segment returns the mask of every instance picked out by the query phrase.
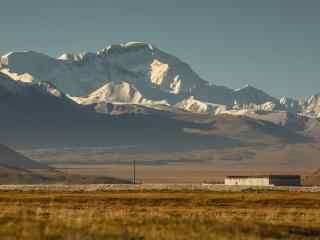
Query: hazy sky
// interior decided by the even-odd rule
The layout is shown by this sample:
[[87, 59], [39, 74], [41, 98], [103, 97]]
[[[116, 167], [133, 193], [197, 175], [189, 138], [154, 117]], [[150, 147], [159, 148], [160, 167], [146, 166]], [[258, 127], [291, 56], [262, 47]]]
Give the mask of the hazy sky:
[[276, 96], [286, 95], [291, 96], [305, 96], [320, 92], [320, 0], [195, 0], [191, 1], [187, 0], [36, 0], [11, 0], [0, 2], [0, 53], [16, 50], [37, 50], [55, 57], [64, 52], [95, 51], [112, 43], [132, 41], [144, 41], [149, 42], [189, 63], [200, 76], [217, 84], [237, 88], [247, 83], [263, 89]]

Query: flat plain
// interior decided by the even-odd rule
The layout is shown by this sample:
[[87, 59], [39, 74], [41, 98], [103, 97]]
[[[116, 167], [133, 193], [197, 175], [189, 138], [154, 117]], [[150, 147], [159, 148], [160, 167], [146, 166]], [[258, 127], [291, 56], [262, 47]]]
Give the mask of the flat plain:
[[1, 239], [12, 240], [65, 239], [69, 240], [80, 239], [205, 239], [320, 239], [320, 193], [260, 190], [254, 190], [243, 192], [185, 191], [150, 191], [142, 190], [126, 191], [95, 191], [91, 192], [75, 191], [8, 191], [0, 190], [0, 231]]
[[90, 147], [86, 148], [44, 149], [20, 149], [20, 152], [32, 159], [51, 166], [63, 172], [82, 175], [112, 177], [130, 181], [132, 177], [132, 160], [136, 160], [136, 171], [138, 181], [145, 183], [201, 183], [205, 182], [218, 183], [222, 183], [225, 175], [280, 174], [298, 174], [304, 176], [312, 175], [320, 167], [318, 158], [320, 150], [318, 145], [295, 144], [297, 145], [282, 145], [259, 147], [244, 147], [221, 149], [205, 149], [194, 151], [186, 149], [183, 151], [167, 151], [144, 149], [134, 147], [122, 148]]

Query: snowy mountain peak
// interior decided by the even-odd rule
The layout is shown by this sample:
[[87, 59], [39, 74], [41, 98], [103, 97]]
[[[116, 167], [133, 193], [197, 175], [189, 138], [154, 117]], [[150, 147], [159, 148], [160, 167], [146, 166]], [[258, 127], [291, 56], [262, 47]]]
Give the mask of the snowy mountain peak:
[[53, 83], [70, 95], [79, 96], [88, 94], [107, 82], [123, 80], [127, 82], [136, 84], [137, 81], [146, 88], [154, 87], [158, 88], [161, 92], [177, 95], [185, 93], [194, 88], [203, 86], [203, 90], [207, 86], [206, 81], [202, 80], [188, 65], [174, 56], [164, 52], [148, 43], [140, 42], [129, 42], [127, 43], [115, 44], [96, 53], [86, 53], [74, 54], [66, 53], [62, 55], [57, 59], [31, 51], [10, 53], [2, 57], [0, 71], [6, 69], [14, 79], [20, 80], [22, 74], [28, 74], [30, 81], [48, 81]]
[[76, 59], [76, 55], [69, 53], [64, 53], [56, 59], [59, 59], [57, 60], [70, 61], [75, 61]]
[[279, 101], [280, 103], [280, 104], [284, 105], [288, 104], [288, 103], [290, 100], [288, 97], [284, 96], [282, 97], [281, 97]]
[[150, 49], [148, 50], [152, 51], [154, 50], [154, 46], [152, 44], [143, 42], [126, 42], [128, 43], [120, 44], [122, 47], [129, 49], [127, 48], [137, 49], [141, 48], [142, 49]]
[[234, 90], [236, 92], [245, 90], [250, 89], [257, 89], [252, 86], [248, 84], [247, 84], [242, 87]]
[[300, 102], [297, 100], [284, 96], [285, 97], [281, 97], [279, 101], [281, 108], [286, 110], [290, 112], [300, 112], [302, 111], [302, 107]]
[[[111, 105], [113, 110], [117, 109], [119, 110], [115, 112], [120, 112], [125, 113], [134, 112], [136, 108], [142, 108], [150, 106], [152, 109], [160, 105], [169, 105], [166, 100], [160, 101], [155, 101], [149, 100], [143, 97], [141, 93], [131, 84], [127, 82], [123, 81], [117, 82], [110, 82], [106, 84], [97, 90], [92, 93], [87, 97], [70, 97], [71, 99], [79, 104], [86, 105], [94, 105], [96, 110], [97, 111], [102, 113], [111, 114], [112, 110], [110, 110]], [[130, 107], [130, 105], [135, 105], [136, 107]]]
[[97, 56], [97, 54], [88, 52], [84, 52], [77, 54], [65, 53], [63, 54], [59, 57], [57, 59], [62, 61], [66, 61], [79, 62], [86, 60], [95, 59]]
[[151, 44], [143, 42], [128, 42], [126, 43], [114, 44], [110, 45], [106, 48], [99, 51], [98, 52], [97, 54], [99, 55], [114, 54], [119, 54], [126, 53], [129, 51], [136, 51], [143, 50], [152, 51], [156, 48]]
[[309, 116], [314, 117], [319, 117], [320, 115], [320, 94], [316, 94], [312, 96], [308, 98], [307, 98], [301, 103], [303, 110], [303, 112]]
[[17, 52], [11, 52], [2, 56], [0, 60], [0, 71], [5, 73], [15, 80], [18, 80], [27, 82], [31, 82], [36, 79], [39, 81], [46, 81], [49, 79], [40, 79], [39, 76], [41, 76], [41, 72], [46, 72], [50, 70], [55, 68], [57, 64], [55, 59], [48, 56], [44, 54], [33, 51], [21, 51]]
[[5, 90], [5, 92], [16, 93], [20, 92], [21, 90], [20, 84], [19, 84], [11, 79], [8, 75], [5, 74], [0, 72], [0, 96]]
[[18, 64], [18, 63], [22, 64], [26, 64], [26, 61], [29, 60], [32, 62], [34, 61], [49, 60], [51, 57], [41, 53], [33, 51], [17, 51], [15, 52], [10, 52], [2, 56], [1, 57], [1, 65], [4, 66], [5, 66], [9, 65], [13, 63]]
[[263, 91], [250, 85], [245, 85], [245, 86], [239, 89], [234, 90], [234, 95], [235, 101], [238, 105], [242, 105], [255, 104], [259, 105], [263, 104], [267, 102], [271, 102], [278, 103], [277, 99], [269, 95]]
[[142, 100], [142, 96], [140, 92], [133, 86], [126, 82], [122, 81], [120, 82], [111, 82], [106, 84], [102, 87], [95, 91], [91, 94], [89, 95], [89, 99], [90, 99], [101, 102], [102, 101], [117, 102], [134, 103], [138, 103]]
[[214, 114], [214, 115], [225, 112], [227, 108], [226, 106], [222, 105], [205, 102], [203, 102], [194, 98], [194, 96], [191, 96], [187, 98], [176, 104], [175, 107], [181, 109], [195, 113], [201, 113]]
[[57, 59], [34, 51], [11, 52], [1, 57], [0, 64], [0, 72], [17, 81], [28, 83], [48, 82], [53, 83], [55, 87], [49, 87], [54, 95], [61, 95], [60, 89], [67, 94], [73, 96], [89, 96], [88, 98], [74, 97], [77, 101], [92, 102], [107, 101], [127, 103], [152, 103], [164, 100], [169, 102], [172, 106], [180, 102], [186, 108], [191, 108], [201, 112], [207, 111], [212, 104], [243, 109], [265, 109], [290, 111], [296, 113], [307, 112], [316, 117], [320, 111], [320, 95], [315, 95], [301, 102], [286, 97], [279, 99], [273, 97], [261, 90], [250, 85], [246, 85], [239, 89], [234, 90], [227, 87], [214, 85], [202, 79], [188, 64], [148, 43], [142, 42], [130, 42], [126, 43], [114, 44], [96, 53], [87, 52], [76, 54], [65, 53]]
[[54, 85], [49, 82], [36, 82], [34, 83], [30, 82], [16, 81], [9, 76], [1, 72], [0, 73], [0, 94], [4, 92], [13, 94], [17, 95], [32, 96], [39, 93], [42, 94], [53, 96], [57, 98], [63, 98], [67, 99], [63, 92], [57, 89]]
[[79, 103], [87, 105], [89, 104], [106, 103], [108, 102], [117, 103], [144, 104], [149, 104], [156, 103], [167, 104], [166, 101], [159, 102], [155, 102], [145, 99], [137, 88], [131, 84], [127, 82], [123, 81], [117, 82], [110, 82], [93, 92], [87, 97], [72, 97], [73, 100]]

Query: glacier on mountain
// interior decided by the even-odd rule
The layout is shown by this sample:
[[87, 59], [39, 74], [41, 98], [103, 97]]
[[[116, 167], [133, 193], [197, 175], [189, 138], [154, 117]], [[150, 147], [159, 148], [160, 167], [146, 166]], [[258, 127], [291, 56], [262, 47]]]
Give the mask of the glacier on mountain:
[[310, 117], [320, 117], [320, 94], [316, 95], [304, 100], [297, 100], [285, 97], [278, 99], [273, 97], [261, 90], [248, 85], [236, 90], [223, 86], [219, 86], [204, 80], [187, 64], [176, 57], [161, 50], [152, 44], [141, 42], [129, 42], [127, 43], [114, 44], [94, 53], [86, 52], [78, 54], [66, 53], [57, 58], [53, 58], [44, 54], [32, 51], [11, 52], [1, 57], [0, 62], [0, 73], [6, 77], [25, 84], [49, 84], [46, 88], [51, 95], [62, 96], [66, 93], [73, 101], [83, 105], [112, 103], [123, 104], [133, 104], [155, 108], [160, 105], [197, 113], [217, 114], [226, 113], [237, 115], [255, 113], [281, 112], [285, 111]]

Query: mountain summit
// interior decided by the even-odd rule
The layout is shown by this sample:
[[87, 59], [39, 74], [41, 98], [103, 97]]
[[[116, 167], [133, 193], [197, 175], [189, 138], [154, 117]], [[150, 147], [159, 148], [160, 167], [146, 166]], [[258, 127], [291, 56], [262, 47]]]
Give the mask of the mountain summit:
[[[28, 83], [46, 83], [55, 87], [55, 94], [59, 94], [59, 89], [78, 103], [85, 105], [96, 104], [115, 103], [148, 105], [157, 104], [164, 104], [191, 112], [216, 114], [221, 113], [221, 109], [229, 110], [233, 109], [232, 114], [240, 114], [249, 110], [258, 111], [288, 111], [292, 113], [304, 114], [313, 117], [318, 117], [320, 112], [320, 102], [317, 94], [303, 101], [285, 98], [278, 99], [257, 88], [247, 85], [242, 88], [234, 90], [227, 87], [213, 84], [203, 79], [186, 63], [174, 56], [161, 50], [152, 44], [141, 42], [129, 42], [111, 45], [94, 53], [83, 53], [77, 54], [65, 53], [56, 59], [41, 53], [31, 51], [11, 52], [1, 57], [0, 66], [0, 72], [17, 81]], [[216, 111], [217, 105], [220, 110]]]
[[[130, 42], [122, 44], [115, 44], [101, 50], [96, 53], [86, 53], [76, 54], [66, 53], [56, 59], [43, 54], [32, 51], [12, 52], [1, 57], [1, 65], [0, 70], [16, 80], [29, 82], [40, 81], [44, 81], [51, 82], [66, 93], [75, 96], [86, 96], [108, 83], [121, 81], [126, 82], [140, 91], [143, 97], [155, 101], [162, 100], [166, 100], [171, 103], [176, 103], [192, 95], [196, 98], [202, 101], [232, 106], [235, 100], [241, 103], [253, 103], [260, 104], [264, 101], [273, 99], [261, 91], [254, 89], [244, 89], [239, 91], [235, 91], [226, 87], [214, 85], [202, 79], [198, 74], [194, 72], [190, 66], [176, 57], [163, 51], [151, 44], [140, 42]], [[250, 98], [246, 99], [246, 93]]]

